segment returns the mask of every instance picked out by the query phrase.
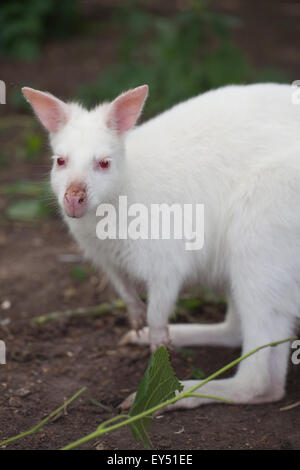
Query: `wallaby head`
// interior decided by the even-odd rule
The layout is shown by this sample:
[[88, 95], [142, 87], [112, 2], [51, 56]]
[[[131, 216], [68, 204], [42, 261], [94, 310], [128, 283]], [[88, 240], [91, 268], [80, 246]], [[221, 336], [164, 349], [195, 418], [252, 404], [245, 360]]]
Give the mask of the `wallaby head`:
[[51, 174], [51, 184], [61, 207], [67, 216], [76, 218], [81, 217], [87, 212], [94, 209], [101, 203], [117, 194], [121, 184], [124, 165], [124, 134], [131, 129], [136, 123], [148, 94], [148, 86], [144, 85], [121, 94], [112, 103], [104, 103], [89, 111], [75, 103], [65, 103], [49, 93], [39, 91], [25, 87], [21, 90], [33, 108], [35, 113], [45, 128], [49, 132], [50, 142], [53, 152], [53, 164]]

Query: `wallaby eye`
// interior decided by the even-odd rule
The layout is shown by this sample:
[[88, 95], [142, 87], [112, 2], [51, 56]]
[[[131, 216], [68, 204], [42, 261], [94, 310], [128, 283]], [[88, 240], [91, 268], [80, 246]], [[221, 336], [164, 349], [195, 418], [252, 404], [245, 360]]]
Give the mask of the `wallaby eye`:
[[110, 166], [110, 159], [106, 158], [102, 159], [101, 159], [98, 164], [101, 169], [108, 169]]
[[66, 165], [66, 159], [62, 157], [58, 157], [57, 160], [57, 165], [61, 167]]

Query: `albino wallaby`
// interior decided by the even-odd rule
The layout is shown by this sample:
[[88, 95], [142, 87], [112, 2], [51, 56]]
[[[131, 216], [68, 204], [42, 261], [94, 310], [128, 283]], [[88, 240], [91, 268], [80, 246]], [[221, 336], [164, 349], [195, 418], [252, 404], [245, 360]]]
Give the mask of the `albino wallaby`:
[[[205, 93], [180, 104], [134, 129], [148, 93], [148, 87], [144, 85], [122, 94], [112, 102], [99, 105], [90, 111], [75, 103], [65, 103], [48, 93], [23, 87], [23, 92], [43, 125], [49, 131], [53, 157], [51, 183], [71, 232], [88, 258], [105, 270], [128, 307], [133, 328], [140, 329], [147, 318], [148, 326], [138, 334], [133, 329], [122, 342], [149, 343], [153, 349], [170, 341], [174, 346], [198, 346], [203, 345], [242, 346], [243, 354], [265, 343], [284, 339], [294, 333], [300, 312], [300, 107], [292, 103], [290, 85], [260, 84], [244, 86], [229, 86]], [[100, 241], [96, 234], [96, 208], [101, 203], [117, 204], [119, 195], [127, 195], [128, 204], [141, 203], [147, 207], [153, 203], [200, 203], [204, 205], [204, 247], [197, 251], [186, 251], [183, 240], [108, 239]], [[286, 343], [274, 348], [266, 348], [241, 363], [235, 377], [211, 381], [201, 389], [201, 393], [230, 399], [235, 403], [259, 403], [279, 400], [284, 394], [290, 344]], [[215, 325], [168, 325], [168, 317], [172, 312], [181, 287], [197, 283], [223, 290], [228, 299], [228, 310], [225, 322]], [[173, 406], [187, 408], [214, 401], [191, 396]], [[138, 282], [147, 289], [147, 309], [135, 291]], [[194, 386], [198, 381], [185, 381], [185, 389]]]

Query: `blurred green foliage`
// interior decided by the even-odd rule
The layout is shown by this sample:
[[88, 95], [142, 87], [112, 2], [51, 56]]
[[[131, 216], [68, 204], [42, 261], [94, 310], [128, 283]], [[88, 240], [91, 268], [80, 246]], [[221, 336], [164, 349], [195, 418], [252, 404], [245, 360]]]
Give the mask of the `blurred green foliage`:
[[95, 270], [93, 266], [89, 264], [85, 264], [84, 266], [75, 266], [71, 271], [71, 278], [76, 281], [82, 281], [86, 280], [89, 276], [89, 275], [94, 273], [96, 271]]
[[19, 196], [42, 197], [48, 194], [50, 191], [49, 182], [39, 182], [23, 181], [19, 181], [15, 183], [4, 184], [0, 185], [0, 195], [13, 196]]
[[9, 162], [9, 159], [7, 155], [1, 150], [0, 153], [0, 169], [5, 167], [8, 166]]
[[10, 204], [6, 210], [6, 215], [9, 219], [17, 221], [26, 222], [31, 222], [41, 218], [49, 217], [50, 213], [48, 208], [46, 204], [42, 201], [37, 199], [23, 199], [14, 202]]
[[71, 276], [73, 280], [82, 281], [86, 279], [88, 274], [87, 273], [85, 269], [81, 266], [77, 266], [73, 268], [71, 272]]
[[0, 11], [0, 56], [6, 56], [30, 60], [35, 58], [39, 55], [41, 46], [47, 39], [52, 38], [59, 39], [65, 37], [77, 29], [79, 17], [76, 0], [13, 0], [2, 0]]
[[191, 377], [192, 379], [203, 380], [205, 378], [205, 374], [203, 370], [198, 368], [193, 365], [192, 364]]
[[49, 182], [17, 181], [19, 182], [0, 185], [0, 195], [4, 195], [8, 197], [8, 203], [5, 214], [8, 219], [21, 222], [34, 222], [34, 221], [52, 216], [57, 210], [50, 189]]
[[254, 71], [242, 51], [231, 39], [231, 28], [242, 26], [235, 18], [212, 10], [209, 0], [192, 0], [186, 8], [171, 16], [165, 17], [152, 13], [141, 6], [139, 2], [130, 0], [122, 3], [121, 7], [116, 8], [114, 19], [114, 28], [119, 40], [118, 60], [113, 65], [102, 71], [99, 79], [92, 83], [86, 84], [79, 89], [77, 97], [90, 107], [101, 101], [114, 98], [122, 91], [147, 83], [150, 87], [151, 98], [148, 102], [145, 111], [148, 116], [156, 114], [178, 102], [207, 90], [231, 83], [247, 83], [255, 81], [282, 81], [285, 77], [279, 72], [275, 70]]
[[43, 146], [44, 142], [44, 141], [43, 137], [39, 134], [34, 133], [30, 133], [25, 136], [25, 140], [24, 155], [25, 159], [30, 160], [32, 161], [37, 159], [39, 156]]
[[[7, 101], [14, 109], [19, 111], [24, 112], [24, 111], [29, 114], [30, 107], [29, 103], [25, 100], [19, 86], [18, 87], [13, 89], [9, 90], [9, 93], [7, 97]], [[33, 83], [29, 81], [25, 84], [32, 88], [38, 88], [38, 84]]]

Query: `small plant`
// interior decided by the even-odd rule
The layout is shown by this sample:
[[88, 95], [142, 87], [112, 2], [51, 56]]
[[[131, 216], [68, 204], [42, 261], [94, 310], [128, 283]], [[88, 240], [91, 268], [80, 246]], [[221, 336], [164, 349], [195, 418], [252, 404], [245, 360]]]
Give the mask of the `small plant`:
[[5, 446], [10, 443], [14, 441], [25, 437], [29, 435], [34, 434], [40, 431], [44, 426], [46, 424], [52, 419], [56, 417], [62, 411], [66, 409], [69, 404], [70, 404], [83, 393], [86, 389], [87, 388], [83, 387], [62, 405], [51, 413], [38, 424], [29, 430], [5, 440], [1, 442], [0, 443], [0, 447]]
[[[203, 397], [216, 399], [226, 402], [231, 402], [221, 397], [212, 397], [196, 393], [200, 388], [226, 371], [260, 350], [269, 347], [275, 347], [280, 344], [293, 340], [294, 338], [288, 338], [283, 340], [263, 345], [236, 359], [227, 365], [211, 375], [195, 386], [188, 390], [182, 391], [183, 387], [176, 377], [170, 364], [167, 350], [163, 347], [159, 348], [152, 356], [144, 376], [139, 385], [135, 400], [129, 412], [129, 415], [121, 414], [101, 423], [95, 431], [88, 435], [64, 447], [62, 450], [70, 450], [102, 435], [124, 426], [129, 425], [134, 437], [142, 442], [145, 448], [149, 448], [152, 445], [148, 434], [150, 422], [152, 417], [155, 412], [184, 398], [191, 397]], [[16, 440], [37, 432], [51, 419], [82, 393], [84, 392], [85, 388], [80, 390], [63, 405], [53, 412], [46, 418], [33, 428], [16, 436], [10, 438], [0, 442], [0, 447], [8, 444]], [[175, 394], [176, 390], [180, 393]]]
[[[294, 338], [288, 338], [283, 340], [263, 345], [238, 358], [200, 382], [195, 386], [188, 390], [184, 391], [182, 386], [176, 377], [171, 366], [166, 348], [160, 347], [152, 356], [145, 374], [139, 385], [135, 400], [129, 412], [129, 415], [119, 415], [101, 424], [96, 431], [64, 447], [62, 450], [69, 450], [100, 436], [105, 433], [110, 432], [125, 425], [129, 425], [136, 440], [141, 440], [145, 448], [149, 448], [151, 443], [148, 433], [150, 420], [154, 413], [159, 410], [175, 403], [183, 398], [192, 397], [201, 397], [210, 398], [229, 403], [231, 401], [221, 397], [213, 397], [197, 393], [200, 388], [223, 373], [262, 349], [269, 347], [274, 347], [285, 342], [292, 340]], [[120, 420], [122, 421], [115, 424], [111, 424]], [[176, 391], [180, 392], [175, 395]]]

